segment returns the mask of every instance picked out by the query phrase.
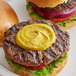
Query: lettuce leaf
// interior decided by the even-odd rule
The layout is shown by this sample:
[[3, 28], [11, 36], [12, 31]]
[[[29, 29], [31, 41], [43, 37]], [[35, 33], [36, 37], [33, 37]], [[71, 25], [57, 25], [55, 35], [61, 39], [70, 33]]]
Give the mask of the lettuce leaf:
[[[48, 20], [44, 18], [39, 16], [39, 15], [35, 13], [31, 5], [29, 4], [31, 3], [27, 3], [26, 8], [28, 11], [30, 10], [29, 16], [33, 16], [34, 18], [35, 19], [46, 20]], [[73, 17], [68, 20], [67, 20], [63, 22], [58, 22], [58, 24], [64, 27], [66, 27], [66, 24], [70, 22], [71, 21], [76, 21], [76, 15], [73, 16]]]
[[13, 68], [11, 69], [19, 71], [22, 70], [29, 71], [34, 74], [36, 75], [34, 76], [47, 76], [47, 74], [52, 74], [53, 73], [53, 69], [56, 68], [58, 68], [57, 63], [61, 63], [63, 60], [63, 59], [67, 57], [67, 53], [62, 57], [61, 57], [58, 59], [50, 63], [48, 66], [38, 70], [31, 70], [24, 67], [11, 61], [7, 56], [5, 56], [6, 60], [8, 63], [9, 64], [13, 66]]
[[37, 14], [35, 13], [31, 5], [29, 4], [31, 3], [27, 3], [26, 8], [28, 11], [30, 10], [29, 16], [33, 16], [34, 18], [35, 19], [46, 20], [45, 18], [41, 17]]
[[73, 17], [68, 20], [67, 20], [63, 22], [58, 22], [58, 24], [64, 27], [66, 27], [66, 24], [69, 23], [71, 22], [69, 21], [76, 21], [76, 15], [73, 16]]

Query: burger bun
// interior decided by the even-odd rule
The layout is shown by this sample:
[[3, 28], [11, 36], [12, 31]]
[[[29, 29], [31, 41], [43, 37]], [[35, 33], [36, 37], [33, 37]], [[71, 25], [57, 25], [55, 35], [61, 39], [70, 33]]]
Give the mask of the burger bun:
[[45, 8], [46, 7], [51, 7], [51, 8], [55, 7], [60, 4], [63, 4], [65, 2], [66, 4], [67, 0], [26, 0], [27, 2], [31, 2], [35, 4], [39, 7]]
[[7, 30], [13, 25], [18, 23], [18, 19], [16, 14], [12, 8], [8, 3], [3, 0], [0, 0], [0, 46], [2, 46], [2, 43], [4, 39], [4, 32]]

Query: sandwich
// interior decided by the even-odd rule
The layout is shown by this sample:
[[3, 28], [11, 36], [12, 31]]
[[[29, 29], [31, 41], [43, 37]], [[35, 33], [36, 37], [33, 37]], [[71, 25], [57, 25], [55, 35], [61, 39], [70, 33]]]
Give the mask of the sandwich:
[[33, 19], [48, 20], [55, 22], [64, 27], [66, 28], [64, 29], [68, 29], [76, 25], [76, 1], [74, 0], [26, 0], [27, 2], [26, 8], [29, 12], [29, 17], [30, 15]]
[[40, 20], [28, 20], [30, 21], [22, 22], [13, 26], [9, 29], [6, 31], [4, 36], [5, 36], [3, 44], [3, 48], [5, 53], [5, 56], [6, 60], [14, 72], [20, 75], [21, 76], [56, 76], [64, 67], [67, 62], [68, 58], [69, 45], [70, 41], [69, 33], [64, 29], [62, 27], [55, 23], [50, 21]]

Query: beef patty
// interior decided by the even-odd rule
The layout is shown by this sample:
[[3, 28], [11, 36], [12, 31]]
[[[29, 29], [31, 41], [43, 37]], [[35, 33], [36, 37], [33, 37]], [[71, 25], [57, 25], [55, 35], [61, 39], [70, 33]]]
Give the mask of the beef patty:
[[[56, 11], [60, 11], [68, 9], [75, 7], [76, 7], [76, 1], [74, 0], [68, 0], [68, 2], [66, 3], [61, 4], [53, 8], [47, 7], [43, 8], [39, 8], [39, 9], [49, 11], [51, 12]], [[34, 7], [39, 7], [35, 5], [36, 4], [31, 3], [31, 6]]]
[[[42, 20], [43, 21], [37, 20], [28, 20], [30, 21], [20, 23], [16, 25], [15, 25], [5, 32], [5, 37], [4, 41], [3, 46], [5, 53], [5, 55], [9, 58], [14, 62], [24, 66], [37, 66], [41, 64], [43, 64], [47, 65], [53, 61], [54, 60], [58, 59], [58, 58], [63, 56], [69, 49], [69, 38], [70, 40], [68, 32], [62, 28], [57, 24], [53, 22], [47, 21], [49, 22]], [[47, 50], [41, 51], [36, 50], [36, 51], [24, 49], [17, 45], [15, 41], [16, 35], [19, 30], [25, 26], [32, 24], [36, 24], [34, 23], [41, 23], [46, 24], [51, 27], [52, 27], [56, 35], [56, 40], [54, 44], [53, 42], [53, 45], [46, 49]]]

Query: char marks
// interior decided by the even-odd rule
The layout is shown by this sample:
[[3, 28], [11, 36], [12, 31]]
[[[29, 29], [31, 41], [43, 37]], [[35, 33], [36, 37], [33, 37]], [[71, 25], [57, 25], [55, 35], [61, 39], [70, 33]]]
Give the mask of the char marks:
[[[41, 64], [43, 64], [47, 65], [53, 61], [54, 60], [58, 59], [58, 58], [63, 56], [69, 49], [69, 38], [70, 40], [68, 32], [59, 26], [59, 25], [49, 21], [47, 21], [41, 20], [43, 21], [37, 20], [28, 20], [30, 21], [20, 23], [16, 25], [15, 25], [5, 32], [4, 47], [3, 46], [6, 56], [12, 60], [14, 62], [24, 66], [37, 66]], [[16, 35], [19, 30], [25, 26], [30, 24], [34, 24], [35, 23], [43, 23], [48, 25], [52, 27], [56, 35], [56, 40], [54, 44], [50, 47], [48, 48], [44, 51], [37, 51], [27, 50], [22, 48], [16, 44], [15, 39]]]

